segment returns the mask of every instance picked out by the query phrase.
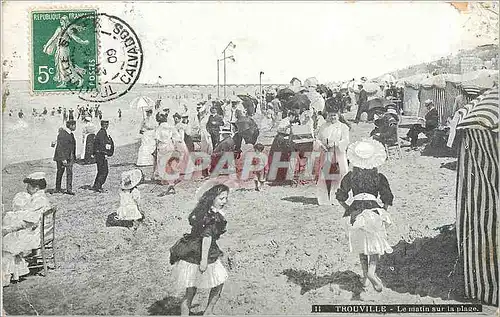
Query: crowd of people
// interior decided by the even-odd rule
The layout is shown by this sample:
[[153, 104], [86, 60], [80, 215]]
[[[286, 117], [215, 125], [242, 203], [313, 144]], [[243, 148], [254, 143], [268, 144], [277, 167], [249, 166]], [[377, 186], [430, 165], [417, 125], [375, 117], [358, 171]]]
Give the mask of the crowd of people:
[[[318, 205], [332, 206], [338, 203], [343, 207], [351, 252], [359, 254], [363, 270], [363, 284], [367, 289], [371, 284], [376, 291], [382, 291], [383, 286], [375, 271], [380, 255], [393, 252], [385, 237], [385, 225], [391, 223], [388, 207], [392, 205], [394, 198], [387, 178], [376, 169], [386, 161], [387, 155], [384, 145], [396, 143], [400, 108], [396, 102], [389, 102], [382, 115], [374, 120], [375, 128], [366, 139], [352, 143], [349, 137], [351, 130], [357, 128], [344, 118], [345, 113], [351, 111], [354, 102], [359, 106], [354, 123], [359, 122], [360, 111], [365, 110], [366, 96], [361, 83], [354, 99], [350, 93], [339, 88], [330, 89], [318, 83], [313, 77], [280, 91], [267, 91], [263, 103], [257, 98], [233, 97], [227, 100], [201, 101], [196, 104], [196, 114], [191, 114], [186, 105], [183, 113], [175, 112], [170, 118], [170, 108], [161, 108], [161, 102], [146, 110], [138, 132], [141, 136], [141, 143], [137, 154], [136, 169], [121, 173], [120, 207], [106, 219], [107, 226], [137, 227], [147, 214], [140, 207], [140, 193], [137, 186], [146, 178], [141, 167], [153, 166], [150, 179], [168, 187], [162, 195], [175, 194], [175, 185], [181, 181], [189, 166], [201, 165], [201, 176], [207, 179], [197, 193], [198, 204], [188, 217], [192, 230], [171, 247], [170, 261], [177, 277], [177, 288], [183, 291], [182, 314], [188, 314], [197, 288], [211, 288], [206, 312], [212, 312], [228, 274], [219, 258], [223, 254], [216, 242], [226, 230], [224, 210], [229, 194], [229, 185], [218, 178], [221, 168], [232, 174], [243, 175], [240, 163], [251, 153], [252, 177], [257, 191], [262, 190], [266, 182], [283, 183], [298, 180], [315, 183]], [[73, 165], [77, 160], [75, 130], [78, 119], [84, 122], [81, 159], [85, 163], [97, 165], [97, 173], [92, 189], [101, 194], [108, 175], [108, 158], [114, 154], [114, 142], [107, 132], [109, 121], [102, 120], [99, 132], [92, 122], [92, 116], [102, 118], [99, 108], [78, 107], [76, 119], [71, 109], [63, 127], [59, 129], [53, 158], [57, 168], [54, 194], [63, 193], [73, 196]], [[40, 229], [41, 213], [52, 207], [45, 193], [47, 182], [43, 173], [35, 173], [26, 177], [27, 193], [19, 193], [14, 199], [12, 212], [4, 216], [3, 228], [4, 258], [2, 263], [5, 285], [28, 272], [24, 255], [39, 246], [34, 228]], [[258, 111], [271, 120], [276, 133], [268, 153], [259, 141], [259, 126], [254, 119]], [[435, 128], [436, 112], [430, 99], [426, 104], [429, 110], [424, 123], [413, 126], [407, 135], [413, 147], [419, 133], [427, 133]], [[211, 160], [205, 165], [190, 154], [205, 153]], [[62, 190], [62, 177], [66, 172], [66, 189]], [[389, 85], [388, 100], [396, 94]], [[302, 177], [307, 169], [313, 178]], [[355, 198], [350, 205], [346, 203], [350, 195]], [[248, 146], [245, 153], [242, 148], [244, 142]], [[59, 113], [64, 113], [66, 109], [58, 109]], [[176, 173], [182, 177], [173, 178]]]
[[[86, 104], [88, 105], [77, 105], [76, 109], [59, 106], [60, 107], [53, 107], [49, 110], [47, 107], [43, 107], [43, 109], [39, 109], [33, 108], [31, 114], [32, 118], [56, 117], [58, 116], [62, 119], [63, 123], [69, 120], [78, 120], [83, 121], [87, 118], [93, 119], [93, 118], [97, 119], [102, 120], [103, 114], [99, 104], [92, 105]], [[25, 114], [22, 108], [17, 110], [17, 115], [19, 119], [25, 119]], [[16, 109], [10, 109], [8, 113], [8, 117], [15, 117]], [[118, 119], [122, 119], [122, 110], [118, 108]]]

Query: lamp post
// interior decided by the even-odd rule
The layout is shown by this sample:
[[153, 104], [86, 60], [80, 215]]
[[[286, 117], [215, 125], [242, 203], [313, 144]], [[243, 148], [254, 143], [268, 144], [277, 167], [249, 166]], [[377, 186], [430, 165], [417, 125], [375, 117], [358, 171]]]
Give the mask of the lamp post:
[[225, 63], [226, 57], [226, 51], [230, 46], [233, 50], [236, 46], [232, 41], [230, 41], [225, 48], [222, 53], [223, 53], [223, 59], [222, 59], [224, 62], [224, 100], [226, 97], [226, 61]]
[[260, 96], [260, 107], [262, 110], [262, 106], [264, 101], [262, 87], [262, 75], [265, 73], [262, 71], [260, 71], [259, 76], [259, 80]]
[[[220, 85], [219, 82], [220, 81], [219, 78], [220, 78], [219, 73], [220, 73], [219, 69], [219, 65], [220, 61], [227, 60], [225, 59], [229, 59], [234, 62], [235, 62], [235, 59], [233, 55], [230, 56], [226, 57], [225, 57], [221, 59], [217, 59], [217, 95], [218, 99], [220, 97], [219, 90]], [[224, 64], [225, 66], [225, 63]]]

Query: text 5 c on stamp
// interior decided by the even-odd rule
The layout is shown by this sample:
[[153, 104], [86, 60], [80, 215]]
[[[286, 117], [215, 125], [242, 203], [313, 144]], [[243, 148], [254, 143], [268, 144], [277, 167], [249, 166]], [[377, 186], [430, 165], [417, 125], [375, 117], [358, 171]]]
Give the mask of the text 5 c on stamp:
[[71, 22], [85, 15], [90, 20], [94, 19], [97, 14], [97, 10], [82, 9], [80, 10], [59, 10], [31, 11], [30, 15], [31, 23], [31, 75], [32, 89], [33, 93], [54, 92], [70, 92], [81, 87], [96, 87], [98, 78], [96, 72], [98, 49], [97, 36], [95, 31], [96, 23], [76, 24]]

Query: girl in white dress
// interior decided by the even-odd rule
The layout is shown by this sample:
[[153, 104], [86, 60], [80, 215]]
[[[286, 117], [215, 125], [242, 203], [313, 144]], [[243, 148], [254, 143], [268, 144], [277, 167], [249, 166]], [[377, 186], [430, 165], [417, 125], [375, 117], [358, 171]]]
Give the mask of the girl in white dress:
[[[392, 222], [389, 213], [387, 212], [388, 206], [392, 206], [394, 197], [387, 179], [383, 174], [378, 172], [377, 167], [384, 163], [386, 159], [385, 147], [379, 142], [372, 139], [368, 139], [352, 143], [346, 152], [353, 169], [345, 175], [341, 182], [341, 186], [336, 193], [336, 198], [345, 209], [344, 217], [349, 239], [350, 252], [359, 254], [363, 272], [365, 290], [371, 283], [376, 291], [381, 292], [383, 288], [382, 282], [375, 273], [380, 255], [394, 252], [387, 240], [385, 227]], [[352, 202], [349, 206], [346, 202], [352, 193]]]
[[136, 220], [143, 219], [144, 215], [140, 212], [139, 208], [140, 198], [140, 192], [137, 187], [141, 180], [143, 175], [141, 170], [137, 169], [132, 170], [128, 171], [122, 173], [121, 178], [120, 205], [116, 212], [118, 220], [127, 220], [131, 221]]

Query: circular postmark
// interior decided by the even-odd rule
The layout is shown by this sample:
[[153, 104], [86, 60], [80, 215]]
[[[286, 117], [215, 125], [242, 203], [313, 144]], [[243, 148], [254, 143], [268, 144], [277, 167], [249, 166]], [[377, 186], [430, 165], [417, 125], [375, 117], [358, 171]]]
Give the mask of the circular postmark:
[[[81, 16], [73, 20], [63, 31], [69, 34], [65, 37], [71, 38], [78, 29], [94, 28], [97, 44], [94, 49], [90, 48], [70, 49], [70, 62], [76, 59], [74, 54], [84, 54], [78, 58], [84, 61], [82, 67], [85, 70], [76, 76], [77, 80], [72, 81], [68, 87], [73, 94], [77, 94], [80, 99], [91, 102], [107, 102], [118, 98], [130, 91], [137, 81], [141, 73], [143, 62], [143, 51], [141, 43], [135, 31], [123, 20], [115, 16], [104, 13], [96, 13]], [[71, 70], [75, 67], [71, 65], [67, 68]]]

